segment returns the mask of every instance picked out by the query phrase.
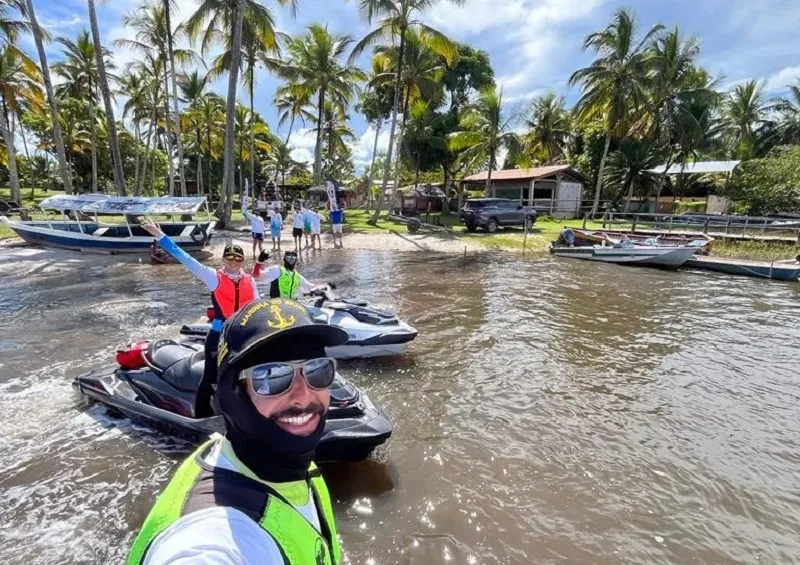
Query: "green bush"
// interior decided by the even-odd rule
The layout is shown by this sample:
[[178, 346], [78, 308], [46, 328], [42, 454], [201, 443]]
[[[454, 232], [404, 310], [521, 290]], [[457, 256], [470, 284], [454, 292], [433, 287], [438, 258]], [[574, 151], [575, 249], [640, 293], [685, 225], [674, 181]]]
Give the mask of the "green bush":
[[749, 214], [762, 215], [777, 212], [800, 212], [800, 146], [779, 147], [766, 158], [749, 160], [741, 164], [733, 188], [735, 198], [745, 204]]

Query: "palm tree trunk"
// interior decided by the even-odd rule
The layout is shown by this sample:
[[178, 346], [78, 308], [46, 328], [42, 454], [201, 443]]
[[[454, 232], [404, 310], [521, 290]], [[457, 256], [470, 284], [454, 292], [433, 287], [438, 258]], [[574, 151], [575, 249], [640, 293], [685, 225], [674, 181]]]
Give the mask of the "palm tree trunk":
[[235, 105], [242, 44], [242, 30], [244, 7], [244, 0], [236, 0], [235, 9], [234, 25], [231, 31], [232, 39], [230, 68], [226, 106], [226, 118], [225, 143], [223, 169], [223, 193], [224, 205], [221, 200], [223, 213], [220, 219], [220, 227], [227, 227], [230, 222], [232, 212], [234, 188], [234, 151]]
[[146, 182], [148, 159], [150, 150], [151, 142], [153, 138], [153, 129], [156, 117], [156, 107], [154, 104], [148, 129], [148, 133], [145, 151], [142, 175], [140, 179], [140, 184], [136, 188], [136, 194], [141, 196], [142, 189]]
[[[196, 132], [197, 152], [197, 170], [196, 174], [198, 195], [202, 196], [204, 193], [203, 185], [202, 164], [202, 153], [201, 149], [202, 135], [201, 129], [197, 127]], [[209, 199], [210, 201], [210, 194]]]
[[[185, 179], [185, 169], [181, 133], [180, 112], [179, 114], [177, 87], [174, 53], [170, 11], [170, 0], [164, 0], [165, 16], [167, 30], [168, 56], [169, 65], [170, 69], [168, 73], [169, 78], [172, 88], [172, 100], [175, 119], [175, 136], [178, 154], [179, 176], [181, 197], [187, 195]], [[169, 90], [167, 90], [167, 96], [169, 99]]]
[[592, 209], [591, 210], [591, 215], [594, 216], [597, 212], [599, 205], [602, 188], [604, 170], [605, 164], [609, 149], [611, 140], [611, 133], [607, 132], [604, 149], [599, 166], [598, 174], [595, 191]]
[[16, 159], [16, 155], [14, 141], [14, 137], [10, 130], [8, 122], [8, 115], [5, 97], [2, 97], [2, 112], [0, 112], [0, 128], [6, 147], [8, 165], [10, 192], [11, 200], [20, 204], [21, 194]]
[[136, 195], [139, 196], [139, 183], [140, 149], [141, 139], [140, 124], [137, 118], [134, 125], [135, 129], [136, 149], [135, 157], [134, 180], [134, 190]]
[[[94, 97], [90, 95], [89, 104], [89, 115], [91, 139], [91, 165], [92, 171], [91, 190], [92, 194], [97, 192], [97, 143], [96, 124], [94, 102]], [[92, 92], [91, 83], [89, 86], [89, 91]]]
[[381, 191], [373, 215], [368, 222], [373, 226], [377, 224], [378, 219], [381, 209], [391, 169], [393, 144], [397, 121], [397, 115], [400, 98], [405, 42], [405, 33], [406, 29], [404, 27], [400, 29], [400, 37], [398, 61], [395, 80], [395, 88], [389, 139], [389, 143], [384, 170]]
[[634, 184], [632, 179], [628, 179], [628, 189], [626, 197], [626, 201], [624, 209], [624, 213], [628, 213], [633, 193]]
[[494, 197], [493, 189], [491, 179], [491, 175], [494, 164], [494, 155], [490, 155], [489, 164], [485, 186], [485, 190], [484, 192], [486, 197]]
[[209, 187], [208, 195], [209, 203], [213, 197], [212, 172], [212, 164], [211, 141], [211, 129], [210, 124], [206, 123], [206, 139], [208, 152], [209, 154], [207, 160], [207, 183]]
[[313, 177], [314, 185], [319, 186], [321, 182], [321, 170], [322, 148], [322, 138], [324, 110], [325, 88], [321, 88], [319, 93], [318, 104], [318, 118], [316, 139], [314, 156]]
[[[288, 143], [292, 132], [293, 126], [295, 119], [295, 115], [293, 112], [291, 117], [289, 130], [284, 145], [288, 147]], [[273, 183], [277, 183], [278, 178], [279, 174], [279, 167], [276, 166], [276, 169], [273, 181]]]
[[658, 204], [663, 187], [664, 186], [668, 171], [671, 166], [673, 158], [671, 152], [670, 155], [665, 166], [664, 170], [659, 177], [659, 181], [658, 185], [656, 198], [653, 213], [658, 213]]
[[25, 134], [24, 128], [20, 122], [19, 124], [19, 129], [23, 143], [23, 147], [25, 152], [28, 174], [30, 178], [31, 186], [30, 199], [33, 200], [35, 196], [35, 179], [33, 174], [31, 174], [33, 169], [32, 168], [33, 164], [31, 160], [27, 142]]
[[71, 172], [67, 165], [66, 155], [56, 101], [46, 54], [43, 43], [43, 36], [37, 20], [32, 0], [25, 0], [27, 12], [40, 61], [42, 73], [53, 125], [53, 134], [57, 151], [60, 173], [66, 194], [72, 194], [72, 185]]
[[165, 53], [161, 53], [164, 57], [164, 67], [165, 73], [164, 77], [165, 97], [164, 103], [165, 117], [165, 151], [167, 155], [169, 179], [168, 177], [169, 196], [175, 196], [174, 169], [174, 165], [172, 151], [172, 139], [170, 119], [170, 111], [169, 107], [170, 99], [169, 90], [170, 92], [168, 62], [168, 57]]
[[374, 142], [371, 162], [368, 174], [367, 189], [367, 203], [370, 199], [372, 194], [372, 186], [373, 180], [374, 168], [376, 157], [378, 140], [382, 124], [382, 120], [378, 119], [376, 123], [376, 130]]
[[91, 30], [95, 47], [95, 54], [97, 62], [100, 87], [103, 99], [108, 125], [114, 180], [116, 191], [121, 196], [126, 195], [125, 180], [115, 118], [111, 100], [110, 90], [105, 67], [104, 52], [100, 36], [95, 7], [94, 0], [88, 0]]
[[410, 87], [406, 89], [403, 110], [403, 117], [398, 135], [394, 185], [395, 194], [400, 185], [400, 177], [402, 166], [402, 145], [407, 121], [408, 107], [410, 95]]
[[254, 100], [254, 68], [255, 63], [251, 61], [250, 71], [251, 75], [249, 88], [250, 106], [250, 147], [249, 163], [250, 167], [250, 188], [255, 192], [254, 172], [255, 160], [254, 128], [255, 123]]

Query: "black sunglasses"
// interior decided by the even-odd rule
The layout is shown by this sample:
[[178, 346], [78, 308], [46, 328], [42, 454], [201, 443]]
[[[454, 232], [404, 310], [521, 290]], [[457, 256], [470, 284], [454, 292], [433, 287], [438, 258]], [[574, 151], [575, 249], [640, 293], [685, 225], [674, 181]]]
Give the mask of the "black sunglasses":
[[244, 369], [240, 373], [239, 380], [251, 379], [255, 392], [262, 396], [278, 396], [288, 391], [291, 387], [299, 370], [309, 387], [316, 390], [323, 390], [329, 388], [335, 379], [336, 371], [336, 363], [334, 359], [325, 357], [305, 361], [265, 363]]

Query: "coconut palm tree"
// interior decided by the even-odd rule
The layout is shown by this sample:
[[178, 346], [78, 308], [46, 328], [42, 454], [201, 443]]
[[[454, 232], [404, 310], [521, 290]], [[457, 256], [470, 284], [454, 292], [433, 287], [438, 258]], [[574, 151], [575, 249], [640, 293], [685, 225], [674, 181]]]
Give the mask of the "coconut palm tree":
[[[242, 25], [242, 45], [240, 61], [242, 82], [248, 92], [251, 114], [255, 114], [254, 103], [254, 91], [256, 83], [256, 70], [258, 65], [263, 59], [279, 55], [279, 49], [278, 42], [271, 13], [267, 11], [268, 18], [265, 23], [264, 29], [255, 29], [249, 25]], [[217, 57], [213, 63], [210, 73], [211, 77], [215, 78], [230, 70], [232, 52], [230, 47]], [[255, 133], [254, 129], [255, 121], [250, 120], [250, 184], [254, 186], [255, 178]]]
[[517, 117], [505, 115], [503, 111], [503, 98], [502, 89], [487, 88], [482, 90], [474, 103], [467, 107], [460, 120], [460, 130], [452, 134], [448, 144], [454, 151], [462, 151], [458, 158], [460, 162], [468, 163], [469, 169], [484, 163], [489, 167], [485, 187], [486, 196], [495, 194], [491, 182], [491, 176], [501, 150], [505, 150], [510, 156], [516, 156], [521, 152], [522, 146], [520, 138], [513, 128]]
[[175, 34], [171, 21], [171, 13], [172, 5], [175, 0], [162, 0], [165, 17], [165, 25], [167, 44], [167, 60], [169, 64], [168, 75], [168, 80], [172, 89], [172, 97], [173, 113], [175, 117], [175, 126], [176, 132], [175, 137], [178, 155], [179, 175], [181, 195], [186, 196], [185, 171], [182, 138], [180, 113], [178, 104], [179, 100], [178, 96], [175, 60], [174, 38]]
[[570, 86], [581, 85], [582, 95], [575, 107], [576, 116], [585, 123], [601, 119], [605, 130], [605, 143], [599, 167], [591, 213], [595, 214], [599, 206], [605, 165], [612, 138], [625, 136], [636, 122], [642, 118], [643, 111], [647, 106], [649, 90], [649, 72], [653, 68], [655, 59], [647, 48], [652, 41], [663, 28], [660, 24], [653, 26], [642, 38], [637, 38], [636, 20], [629, 11], [622, 9], [615, 14], [611, 23], [602, 31], [590, 34], [584, 41], [583, 50], [594, 50], [599, 56], [590, 65], [573, 73], [569, 80]]
[[611, 153], [608, 158], [608, 165], [606, 169], [606, 181], [609, 186], [618, 190], [619, 195], [625, 194], [625, 205], [624, 212], [628, 212], [633, 194], [649, 194], [653, 188], [657, 186], [658, 175], [650, 171], [660, 164], [661, 157], [649, 140], [643, 140], [632, 138], [622, 140], [617, 150]]
[[193, 131], [195, 135], [194, 144], [194, 149], [196, 153], [197, 162], [196, 169], [196, 177], [198, 189], [202, 195], [203, 189], [202, 158], [202, 148], [203, 126], [199, 109], [202, 103], [209, 75], [201, 76], [199, 72], [196, 70], [191, 73], [182, 77], [179, 82], [183, 100], [188, 103], [188, 110], [183, 114], [184, 128], [185, 131]]
[[366, 183], [367, 201], [371, 201], [373, 180], [378, 142], [382, 126], [391, 114], [393, 98], [393, 86], [368, 86], [374, 83], [375, 77], [388, 71], [389, 61], [384, 57], [373, 57], [371, 61], [372, 68], [367, 90], [363, 92], [356, 107], [357, 111], [363, 114], [368, 125], [374, 128], [375, 134], [370, 166], [368, 170]]
[[273, 145], [272, 150], [269, 154], [266, 163], [268, 167], [274, 168], [275, 172], [275, 183], [279, 175], [281, 178], [281, 184], [285, 184], [286, 173], [301, 164], [291, 157], [292, 147], [279, 141]]
[[140, 175], [140, 167], [141, 155], [140, 148], [142, 140], [141, 125], [146, 120], [150, 113], [148, 105], [148, 86], [146, 76], [142, 73], [133, 72], [129, 70], [118, 78], [119, 89], [117, 93], [126, 95], [127, 100], [123, 108], [123, 118], [130, 118], [134, 128], [135, 145], [136, 149], [134, 167], [134, 192], [137, 196], [141, 194]]
[[109, 132], [109, 143], [111, 151], [114, 181], [116, 190], [119, 195], [126, 195], [126, 190], [124, 172], [117, 131], [117, 126], [113, 108], [111, 102], [111, 91], [106, 71], [104, 56], [105, 51], [100, 35], [94, 0], [87, 0], [91, 30], [94, 43], [97, 62], [99, 85], [105, 109]]
[[331, 34], [326, 26], [313, 24], [308, 27], [304, 36], [293, 38], [286, 46], [287, 58], [282, 61], [267, 61], [268, 66], [276, 71], [280, 76], [294, 85], [299, 95], [311, 97], [316, 96], [317, 120], [313, 173], [314, 183], [318, 185], [321, 181], [321, 174], [323, 139], [323, 114], [326, 100], [331, 100], [336, 104], [346, 107], [356, 91], [356, 84], [367, 78], [357, 67], [342, 60], [353, 40], [350, 36], [338, 36]]
[[[160, 117], [167, 102], [166, 97], [166, 92], [162, 92], [162, 87], [164, 83], [164, 61], [157, 53], [152, 52], [146, 54], [143, 59], [132, 64], [128, 70], [140, 74], [143, 80], [141, 101], [142, 105], [138, 112], [144, 117], [149, 115], [145, 150], [142, 168], [141, 180], [138, 191], [142, 189], [146, 183], [148, 164], [151, 159], [155, 161], [155, 151], [150, 154], [151, 144], [155, 150], [159, 127]], [[155, 175], [155, 168], [152, 173]]]
[[278, 113], [278, 127], [282, 128], [288, 120], [289, 126], [284, 145], [288, 144], [293, 128], [296, 119], [299, 118], [304, 126], [306, 121], [314, 118], [314, 114], [307, 110], [311, 103], [307, 93], [291, 84], [287, 84], [280, 87], [277, 91], [273, 102]]
[[0, 128], [5, 146], [9, 176], [10, 194], [13, 201], [20, 202], [20, 189], [16, 158], [16, 153], [13, 133], [10, 124], [10, 117], [19, 111], [19, 103], [24, 100], [29, 104], [40, 108], [43, 104], [40, 87], [41, 76], [34, 62], [15, 46], [10, 44], [0, 47], [0, 102], [3, 106], [0, 110]]
[[525, 147], [524, 152], [536, 163], [540, 165], [550, 165], [555, 164], [563, 160], [565, 156], [565, 147], [571, 136], [570, 118], [565, 106], [564, 98], [558, 96], [553, 93], [548, 93], [533, 100], [524, 119], [525, 124], [528, 130], [523, 139]]
[[[256, 0], [203, 0], [198, 8], [185, 24], [186, 32], [193, 41], [202, 36], [201, 53], [206, 53], [211, 46], [223, 39], [231, 52], [230, 68], [226, 106], [225, 150], [223, 162], [223, 191], [218, 212], [221, 212], [220, 227], [225, 227], [229, 222], [232, 211], [234, 184], [234, 136], [236, 96], [242, 44], [242, 29], [245, 22], [254, 29], [253, 34], [260, 37], [271, 17], [267, 9]], [[276, 0], [280, 5], [290, 7], [292, 14], [296, 16], [297, 0]]]
[[747, 159], [756, 155], [759, 138], [759, 134], [771, 122], [766, 118], [769, 108], [765, 101], [763, 91], [764, 85], [754, 79], [743, 84], [737, 85], [727, 98], [724, 105], [724, 115], [732, 153], [736, 158]]
[[66, 194], [72, 194], [71, 172], [67, 166], [64, 144], [54, 90], [50, 74], [50, 70], [44, 46], [46, 35], [39, 26], [32, 0], [24, 0], [24, 5], [20, 2], [18, 6], [23, 14], [28, 19], [29, 27], [35, 42], [40, 62], [40, 67], [45, 87], [50, 114], [53, 125], [53, 133], [58, 157], [60, 174]]
[[431, 103], [424, 100], [417, 100], [410, 107], [408, 112], [409, 116], [408, 123], [403, 136], [403, 149], [408, 160], [413, 165], [415, 173], [415, 187], [419, 184], [420, 169], [424, 161], [424, 155], [444, 151], [447, 146], [447, 141], [437, 133], [437, 122], [441, 120], [443, 116], [438, 116], [433, 112]]
[[[402, 88], [401, 79], [404, 63], [405, 44], [408, 30], [414, 30], [426, 38], [427, 42], [438, 52], [450, 59], [456, 56], [457, 48], [445, 35], [417, 19], [418, 14], [436, 4], [438, 0], [360, 0], [360, 12], [370, 25], [377, 23], [376, 27], [365, 36], [353, 49], [350, 59], [351, 63], [369, 47], [383, 41], [399, 44], [395, 78], [393, 106], [389, 137], [389, 146], [386, 158], [381, 192], [378, 205], [370, 221], [374, 226], [377, 222], [390, 173], [392, 160], [392, 150], [394, 142]], [[466, 0], [449, 0], [452, 4], [463, 5]]]
[[[170, 197], [175, 194], [173, 153], [171, 149], [173, 137], [172, 132], [172, 122], [170, 114], [170, 86], [169, 59], [167, 44], [168, 29], [166, 11], [163, 4], [143, 4], [134, 12], [126, 15], [123, 19], [124, 25], [128, 28], [136, 30], [135, 39], [120, 39], [115, 41], [115, 45], [127, 48], [145, 55], [157, 54], [157, 58], [163, 65], [164, 96], [165, 127], [167, 146], [168, 165], [169, 177], [168, 184]], [[182, 187], [185, 196], [185, 181]]]
[[795, 84], [787, 86], [788, 94], [777, 101], [773, 107], [780, 115], [779, 122], [782, 131], [783, 143], [790, 144], [800, 144], [800, 77], [796, 79]]
[[[83, 30], [78, 35], [75, 41], [64, 38], [57, 39], [64, 47], [64, 60], [54, 64], [51, 69], [65, 81], [56, 88], [56, 93], [87, 102], [88, 108], [89, 124], [92, 143], [91, 152], [92, 171], [91, 186], [91, 192], [97, 192], [97, 139], [95, 109], [97, 103], [96, 98], [97, 86], [99, 79], [95, 46], [87, 30]], [[106, 67], [111, 69], [111, 63], [106, 60]]]

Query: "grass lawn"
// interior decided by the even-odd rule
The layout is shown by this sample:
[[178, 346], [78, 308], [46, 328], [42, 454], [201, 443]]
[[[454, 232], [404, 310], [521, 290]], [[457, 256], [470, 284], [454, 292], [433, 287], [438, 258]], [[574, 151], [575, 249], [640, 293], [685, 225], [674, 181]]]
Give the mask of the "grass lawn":
[[783, 260], [793, 259], [800, 254], [800, 247], [792, 245], [754, 241], [744, 241], [726, 240], [716, 239], [713, 244], [711, 255], [719, 257], [723, 257], [764, 261]]

